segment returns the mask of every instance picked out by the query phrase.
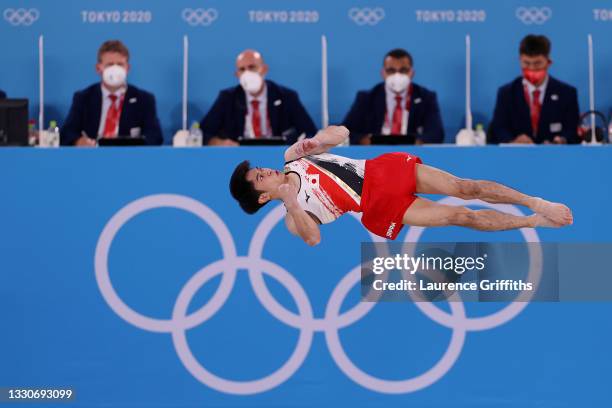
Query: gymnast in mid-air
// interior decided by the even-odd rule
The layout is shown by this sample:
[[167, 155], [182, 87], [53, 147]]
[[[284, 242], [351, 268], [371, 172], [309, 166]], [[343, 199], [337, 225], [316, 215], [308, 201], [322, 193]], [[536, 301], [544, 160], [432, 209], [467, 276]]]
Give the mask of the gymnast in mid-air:
[[[372, 159], [358, 160], [328, 153], [329, 149], [343, 142], [349, 135], [348, 128], [341, 126], [329, 126], [310, 139], [304, 139], [293, 144], [284, 153], [285, 166], [282, 171], [265, 168], [253, 167], [245, 160], [235, 168], [230, 181], [230, 192], [245, 212], [253, 214], [268, 202], [281, 199], [287, 211], [285, 223], [291, 233], [300, 237], [309, 245], [317, 245], [321, 239], [319, 225], [329, 223], [350, 211], [362, 213], [361, 223], [370, 231], [386, 239], [395, 239], [404, 224], [423, 227], [460, 226], [483, 231], [496, 231], [530, 227], [562, 227], [573, 223], [572, 211], [565, 205], [530, 196], [492, 181], [463, 179], [436, 168], [423, 164], [419, 157], [403, 152], [387, 153]], [[440, 204], [415, 194], [440, 194], [468, 200], [478, 199], [491, 203], [505, 203], [525, 206], [533, 211], [533, 215], [519, 216], [488, 209], [475, 210], [465, 207]]]

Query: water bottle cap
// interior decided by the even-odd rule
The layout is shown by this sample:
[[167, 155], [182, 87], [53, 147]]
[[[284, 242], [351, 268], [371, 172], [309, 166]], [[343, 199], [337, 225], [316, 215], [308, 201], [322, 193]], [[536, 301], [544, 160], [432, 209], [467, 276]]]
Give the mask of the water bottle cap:
[[53, 127], [57, 127], [57, 122], [55, 120], [51, 120], [50, 123], [50, 125], [48, 126]]
[[195, 129], [199, 129], [200, 127], [200, 126], [199, 122], [195, 121], [193, 122], [191, 127]]
[[480, 123], [476, 125], [476, 130], [480, 131], [483, 130], [484, 126], [483, 128], [483, 124]]

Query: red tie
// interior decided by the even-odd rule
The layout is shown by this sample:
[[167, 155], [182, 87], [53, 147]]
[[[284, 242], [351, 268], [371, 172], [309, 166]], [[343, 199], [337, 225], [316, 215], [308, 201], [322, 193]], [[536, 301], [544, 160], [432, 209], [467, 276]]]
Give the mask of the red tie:
[[259, 101], [257, 100], [253, 100], [251, 101], [252, 109], [252, 124], [254, 135], [256, 138], [260, 138], [262, 134], [261, 133], [261, 117], [259, 109]]
[[531, 115], [531, 121], [533, 133], [533, 136], [536, 136], [538, 129], [539, 120], [541, 111], [540, 94], [540, 89], [535, 89], [532, 94]]
[[106, 118], [103, 135], [104, 138], [115, 138], [116, 136], [115, 132], [119, 118], [121, 109], [117, 103], [118, 96], [110, 93], [109, 97], [111, 100], [111, 104], [107, 112]]
[[402, 98], [400, 94], [395, 96], [396, 103], [395, 108], [393, 112], [391, 134], [396, 135], [401, 134], [402, 118], [402, 108], [401, 104]]

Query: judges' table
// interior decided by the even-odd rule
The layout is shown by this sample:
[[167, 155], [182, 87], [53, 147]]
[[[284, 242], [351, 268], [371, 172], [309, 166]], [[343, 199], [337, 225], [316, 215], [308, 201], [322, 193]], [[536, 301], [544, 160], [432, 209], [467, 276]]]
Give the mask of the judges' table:
[[[348, 216], [322, 228], [322, 244], [311, 249], [284, 229], [278, 204], [266, 205], [255, 217], [244, 214], [228, 193], [229, 177], [235, 165], [246, 158], [256, 165], [282, 168], [282, 147], [183, 149], [161, 148], [55, 149], [0, 149], [2, 198], [0, 204], [0, 308], [4, 330], [0, 342], [0, 385], [74, 387], [80, 406], [194, 406], [361, 406], [443, 405], [451, 395], [455, 405], [468, 407], [484, 399], [519, 407], [528, 399], [564, 403], [602, 402], [606, 398], [604, 380], [608, 378], [611, 304], [531, 304], [519, 313], [485, 330], [462, 332], [431, 320], [411, 303], [384, 303], [369, 310], [353, 309], [359, 299], [358, 285], [346, 286], [359, 263], [360, 243], [371, 239], [355, 218]], [[574, 211], [575, 225], [558, 230], [537, 229], [537, 239], [546, 242], [604, 242], [610, 240], [612, 189], [610, 179], [611, 148], [555, 147], [502, 148], [410, 147], [424, 162], [463, 177], [495, 180], [530, 194], [566, 203]], [[457, 228], [425, 229], [421, 241], [524, 241], [520, 232], [481, 233]], [[359, 158], [373, 157], [391, 149], [382, 147], [339, 147], [334, 153]], [[468, 304], [465, 313], [470, 317], [491, 315], [506, 305]], [[333, 305], [343, 317], [334, 319]], [[244, 268], [253, 267], [249, 277]]]

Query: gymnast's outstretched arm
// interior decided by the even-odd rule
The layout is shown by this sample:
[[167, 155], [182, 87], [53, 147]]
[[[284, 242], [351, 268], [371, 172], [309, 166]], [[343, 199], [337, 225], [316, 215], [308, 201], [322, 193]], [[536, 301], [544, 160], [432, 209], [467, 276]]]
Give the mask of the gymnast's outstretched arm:
[[343, 126], [329, 126], [320, 131], [311, 139], [304, 139], [295, 143], [286, 150], [284, 157], [285, 161], [295, 160], [305, 156], [323, 153], [343, 142], [349, 137], [349, 130]]

